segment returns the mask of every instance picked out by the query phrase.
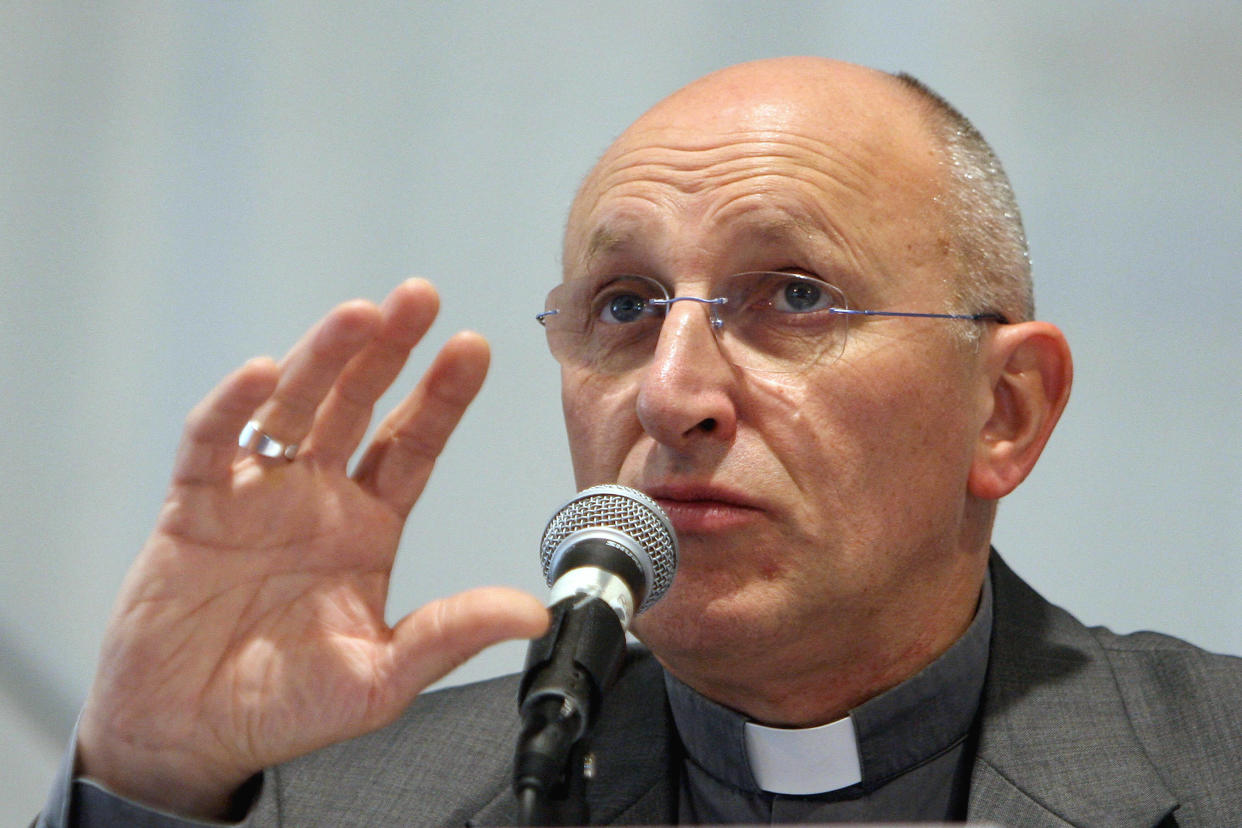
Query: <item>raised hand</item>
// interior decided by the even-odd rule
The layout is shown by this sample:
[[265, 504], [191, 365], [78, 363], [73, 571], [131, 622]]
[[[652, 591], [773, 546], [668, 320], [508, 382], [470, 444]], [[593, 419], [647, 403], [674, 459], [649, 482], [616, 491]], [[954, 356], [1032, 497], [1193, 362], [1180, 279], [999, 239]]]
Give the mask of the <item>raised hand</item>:
[[[482, 384], [488, 364], [488, 346], [480, 336], [466, 332], [449, 339], [413, 392], [382, 422], [352, 476], [346, 466], [365, 435], [375, 402], [395, 378], [437, 313], [438, 299], [430, 284], [415, 279], [398, 286], [380, 307], [359, 300], [336, 307], [279, 362], [252, 360], [224, 380], [188, 416], [169, 492], [153, 533], [127, 576], [106, 634], [100, 665], [79, 725], [79, 771], [134, 799], [188, 815], [222, 815], [234, 790], [259, 769], [385, 725], [396, 717], [420, 690], [490, 643], [543, 633], [548, 613], [535, 597], [509, 589], [478, 589], [430, 603], [390, 627], [384, 621], [389, 577], [402, 527], [450, 433]], [[273, 441], [299, 445], [294, 459], [268, 458], [237, 449], [238, 434], [252, 418]]]

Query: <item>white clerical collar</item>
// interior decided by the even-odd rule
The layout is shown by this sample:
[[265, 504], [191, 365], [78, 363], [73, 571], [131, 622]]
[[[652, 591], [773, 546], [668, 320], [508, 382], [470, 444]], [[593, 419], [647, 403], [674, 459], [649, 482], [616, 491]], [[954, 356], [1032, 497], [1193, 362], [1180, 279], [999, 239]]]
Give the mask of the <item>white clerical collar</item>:
[[751, 771], [756, 782], [761, 789], [771, 793], [791, 795], [809, 795], [837, 790], [862, 782], [862, 769], [853, 721], [848, 717], [817, 727], [796, 729], [774, 728], [751, 722], [745, 722], [744, 737]]
[[[766, 791], [778, 795], [794, 790], [803, 796], [843, 790], [857, 784], [856, 790], [874, 792], [962, 742], [974, 721], [986, 673], [992, 625], [992, 592], [990, 578], [985, 579], [977, 615], [964, 635], [930, 665], [906, 681], [851, 710], [848, 719], [808, 730], [783, 730], [748, 722], [745, 716], [698, 693], [666, 672], [665, 683], [674, 722], [689, 766], [744, 794]], [[794, 743], [787, 750], [781, 739]], [[831, 736], [815, 735], [828, 730]], [[769, 760], [769, 756], [790, 758]]]

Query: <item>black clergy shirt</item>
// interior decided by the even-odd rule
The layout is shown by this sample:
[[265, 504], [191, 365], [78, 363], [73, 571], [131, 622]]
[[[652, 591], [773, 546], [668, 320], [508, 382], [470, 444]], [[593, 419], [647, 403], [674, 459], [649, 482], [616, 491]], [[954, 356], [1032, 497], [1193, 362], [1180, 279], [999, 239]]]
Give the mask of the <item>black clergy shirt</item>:
[[986, 578], [976, 615], [966, 632], [944, 653], [916, 675], [849, 712], [857, 755], [826, 757], [856, 761], [862, 779], [843, 788], [802, 795], [764, 791], [756, 777], [746, 739], [747, 717], [708, 700], [666, 673], [666, 685], [683, 752], [679, 823], [747, 823], [754, 824], [895, 821], [959, 821], [964, 819], [973, 753], [972, 737], [987, 667], [992, 620], [991, 580]]

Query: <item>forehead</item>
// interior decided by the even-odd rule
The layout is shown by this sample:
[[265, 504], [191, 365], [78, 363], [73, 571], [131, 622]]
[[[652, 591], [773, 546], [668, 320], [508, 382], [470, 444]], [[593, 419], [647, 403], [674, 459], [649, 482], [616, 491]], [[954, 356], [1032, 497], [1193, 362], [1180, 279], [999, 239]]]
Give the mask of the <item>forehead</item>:
[[[697, 99], [678, 109], [675, 98], [629, 129], [607, 152], [583, 184], [570, 215], [566, 233], [565, 268], [570, 277], [612, 257], [641, 256], [698, 260], [788, 254], [832, 259], [835, 266], [885, 270], [897, 263], [886, 260], [903, 251], [933, 252], [940, 223], [934, 219], [942, 190], [943, 166], [924, 126], [908, 105], [888, 112], [876, 103], [860, 109], [855, 101], [834, 108], [821, 100], [743, 103], [734, 101], [724, 108], [705, 106]], [[676, 261], [668, 266], [691, 266], [690, 261]]]
[[[740, 205], [732, 210], [720, 210], [712, 219], [721, 233], [734, 243], [743, 242], [755, 248], [813, 248], [825, 232], [831, 233], [831, 227], [826, 228], [791, 200], [764, 199], [749, 205]], [[606, 215], [596, 214], [599, 221], [591, 225], [591, 230], [582, 240], [582, 258], [587, 264], [611, 256], [640, 252], [644, 246], [650, 244], [652, 236], [668, 235], [658, 220], [639, 205], [634, 210], [621, 205]]]
[[720, 138], [713, 146], [677, 145], [674, 136], [641, 136], [647, 142], [600, 164], [584, 188], [574, 217], [578, 221], [584, 255], [595, 256], [624, 250], [672, 227], [673, 218], [762, 242], [784, 243], [811, 233], [833, 231], [831, 217], [823, 208], [822, 190], [834, 188], [835, 182], [818, 171], [824, 165], [792, 135], [734, 133]]

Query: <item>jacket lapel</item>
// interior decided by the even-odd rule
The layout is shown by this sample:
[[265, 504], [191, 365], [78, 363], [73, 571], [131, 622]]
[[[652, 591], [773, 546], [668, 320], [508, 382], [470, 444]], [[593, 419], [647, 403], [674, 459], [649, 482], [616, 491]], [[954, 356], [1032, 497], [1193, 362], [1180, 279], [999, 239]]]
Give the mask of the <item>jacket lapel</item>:
[[1133, 730], [1106, 654], [1088, 630], [1068, 614], [1042, 599], [994, 554], [991, 566], [995, 599], [994, 627], [976, 760], [972, 773], [968, 815], [972, 821], [992, 821], [1025, 826], [1108, 825], [1150, 826], [1159, 824], [1178, 804], [1148, 759]]

